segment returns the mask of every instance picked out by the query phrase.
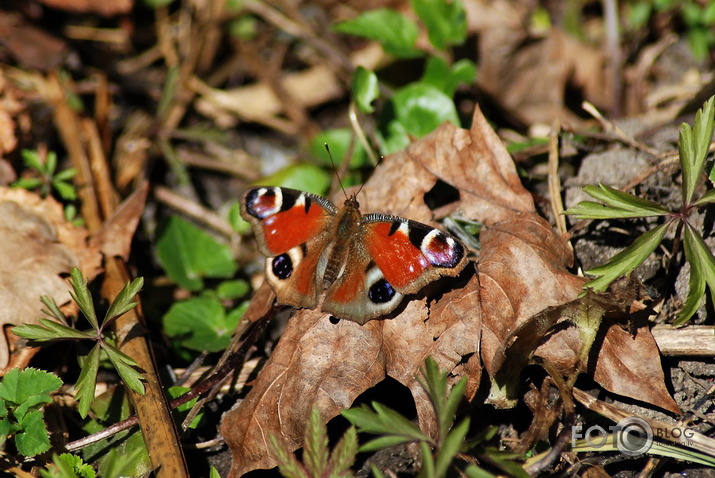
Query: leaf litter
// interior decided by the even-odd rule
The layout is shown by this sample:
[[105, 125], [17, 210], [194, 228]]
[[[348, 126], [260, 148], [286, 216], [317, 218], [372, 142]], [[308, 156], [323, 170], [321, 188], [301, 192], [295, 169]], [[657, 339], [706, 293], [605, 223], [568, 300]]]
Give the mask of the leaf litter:
[[[362, 190], [360, 200], [363, 212], [375, 211], [396, 214], [433, 224], [448, 213], [462, 215], [483, 223], [479, 261], [455, 281], [442, 280], [411, 299], [391, 317], [360, 326], [350, 321], [331, 322], [330, 317], [316, 310], [298, 310], [289, 321], [281, 339], [244, 400], [224, 416], [220, 431], [233, 452], [232, 476], [239, 476], [250, 470], [275, 466], [267, 437], [276, 435], [290, 448], [301, 448], [306, 421], [315, 406], [325, 419], [335, 416], [365, 391], [389, 376], [409, 388], [415, 401], [421, 429], [430, 435], [437, 432], [432, 408], [416, 378], [426, 357], [433, 356], [439, 366], [453, 374], [455, 379], [468, 377], [468, 398], [474, 398], [481, 380], [481, 364], [493, 378], [501, 365], [494, 357], [503, 351], [511, 334], [545, 309], [577, 300], [585, 280], [567, 271], [573, 259], [567, 244], [535, 210], [529, 193], [522, 187], [511, 158], [478, 109], [470, 131], [447, 124], [379, 165]], [[646, 326], [634, 336], [616, 326], [609, 328], [597, 357], [594, 379], [612, 391], [674, 411], [678, 409], [665, 387], [657, 346]], [[439, 180], [458, 190], [459, 200], [432, 211], [422, 198]], [[550, 336], [540, 358], [559, 362], [559, 351], [569, 344], [560, 332]], [[651, 384], [652, 391], [639, 386], [644, 382]]]

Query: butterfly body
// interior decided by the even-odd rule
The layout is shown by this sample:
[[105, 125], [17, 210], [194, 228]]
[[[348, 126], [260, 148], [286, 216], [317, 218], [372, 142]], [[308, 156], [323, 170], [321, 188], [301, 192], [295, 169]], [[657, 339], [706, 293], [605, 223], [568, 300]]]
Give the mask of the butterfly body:
[[467, 263], [466, 248], [450, 235], [432, 227], [400, 217], [381, 214], [361, 214], [355, 196], [348, 198], [340, 209], [326, 199], [304, 192], [278, 187], [256, 187], [245, 192], [242, 204], [242, 216], [252, 225], [261, 253], [266, 255], [266, 278], [276, 293], [278, 302], [296, 307], [319, 308], [337, 317], [362, 323], [390, 312], [398, 306], [404, 295], [415, 293], [427, 284], [443, 276], [457, 276]]

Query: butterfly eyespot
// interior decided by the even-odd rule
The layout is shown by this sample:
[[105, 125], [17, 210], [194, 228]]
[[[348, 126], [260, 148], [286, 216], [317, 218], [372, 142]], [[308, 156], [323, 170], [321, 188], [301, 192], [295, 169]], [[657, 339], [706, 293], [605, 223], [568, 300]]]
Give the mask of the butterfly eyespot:
[[382, 278], [370, 286], [368, 293], [369, 299], [374, 303], [378, 304], [390, 302], [396, 293], [392, 286], [383, 278]]
[[272, 261], [272, 271], [276, 278], [284, 280], [288, 279], [291, 275], [294, 269], [292, 260], [288, 254], [289, 253], [285, 253], [275, 257]]
[[464, 248], [450, 237], [437, 230], [433, 230], [423, 238], [420, 248], [422, 252], [432, 265], [449, 268], [454, 267], [461, 261], [464, 254]]
[[256, 188], [249, 191], [245, 199], [245, 204], [246, 212], [257, 219], [263, 219], [279, 212], [283, 206], [283, 197], [280, 188]]

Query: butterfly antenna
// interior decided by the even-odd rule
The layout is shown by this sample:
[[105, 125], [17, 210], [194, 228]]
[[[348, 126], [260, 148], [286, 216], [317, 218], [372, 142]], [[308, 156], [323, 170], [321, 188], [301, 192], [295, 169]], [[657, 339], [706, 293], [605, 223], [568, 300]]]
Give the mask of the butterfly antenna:
[[[374, 164], [371, 171], [369, 176], [373, 176], [372, 175], [379, 164], [384, 160], [384, 156], [380, 155], [380, 160]], [[361, 191], [365, 184], [364, 182], [363, 182], [358, 190], [355, 194], [357, 196]]]
[[327, 152], [332, 165], [340, 187], [344, 194], [347, 200], [348, 199], [349, 199], [347, 194], [342, 183], [337, 167], [335, 164], [332, 154], [329, 147], [328, 143], [324, 143], [324, 146]]

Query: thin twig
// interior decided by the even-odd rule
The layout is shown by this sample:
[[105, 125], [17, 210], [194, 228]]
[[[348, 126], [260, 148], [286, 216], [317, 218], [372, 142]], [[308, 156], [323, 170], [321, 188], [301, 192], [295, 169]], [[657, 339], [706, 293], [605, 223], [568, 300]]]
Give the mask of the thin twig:
[[626, 144], [655, 158], [661, 157], [661, 153], [657, 150], [637, 141], [628, 135], [621, 129], [612, 122], [604, 118], [594, 105], [589, 102], [585, 101], [582, 104], [582, 108], [594, 117], [602, 126], [605, 130], [614, 134], [622, 141]]

